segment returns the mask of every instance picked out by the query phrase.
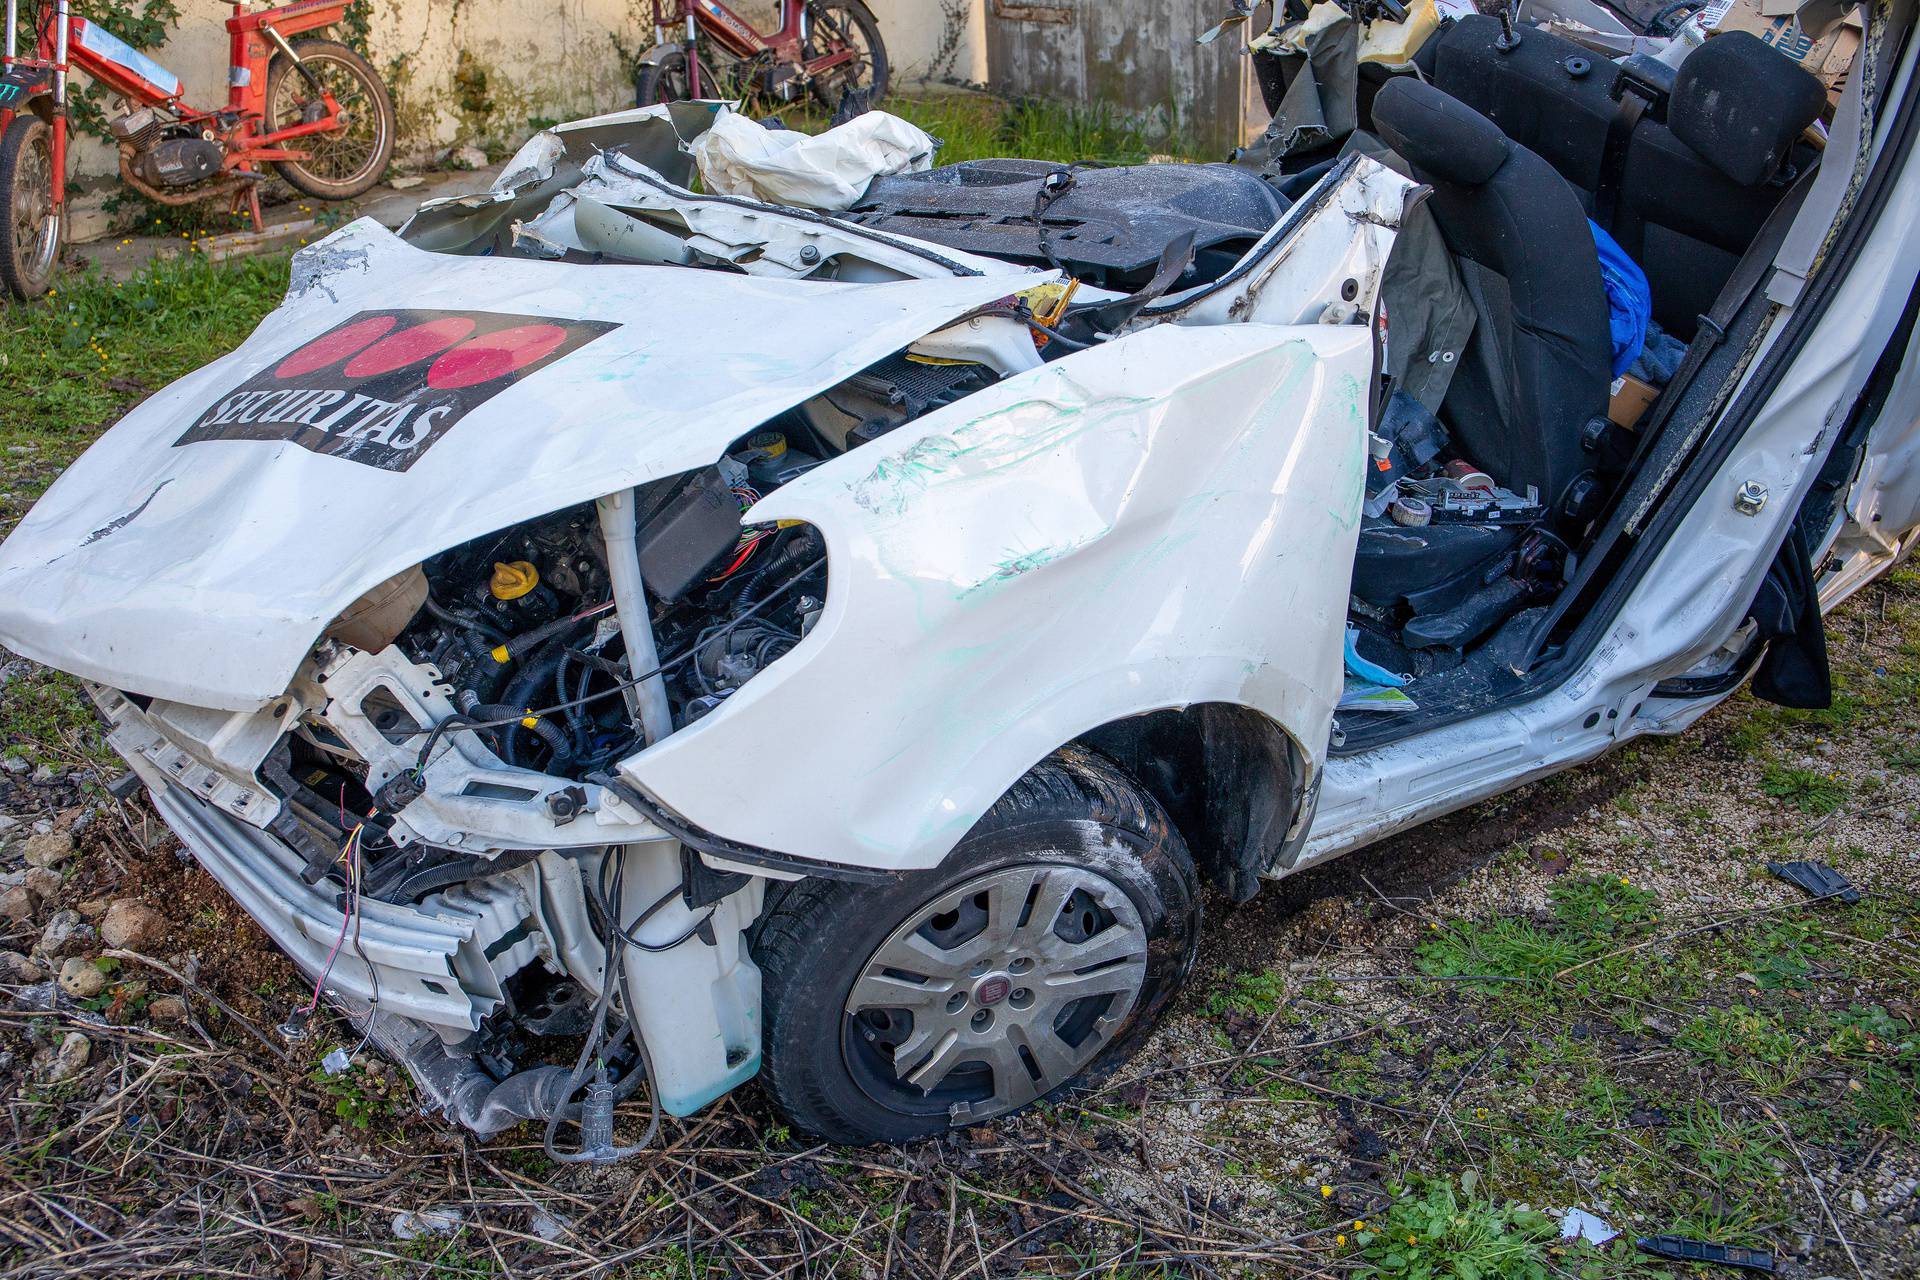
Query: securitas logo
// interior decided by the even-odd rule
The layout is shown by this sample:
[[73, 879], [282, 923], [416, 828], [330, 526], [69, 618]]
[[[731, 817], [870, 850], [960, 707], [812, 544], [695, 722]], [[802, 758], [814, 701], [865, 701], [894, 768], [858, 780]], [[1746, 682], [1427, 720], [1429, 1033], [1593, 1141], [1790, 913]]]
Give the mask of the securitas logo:
[[493, 313], [399, 309], [361, 312], [285, 356], [276, 366], [249, 379], [202, 413], [175, 445], [212, 440], [290, 441], [311, 451], [402, 473], [466, 414], [513, 384], [618, 326], [612, 323]]

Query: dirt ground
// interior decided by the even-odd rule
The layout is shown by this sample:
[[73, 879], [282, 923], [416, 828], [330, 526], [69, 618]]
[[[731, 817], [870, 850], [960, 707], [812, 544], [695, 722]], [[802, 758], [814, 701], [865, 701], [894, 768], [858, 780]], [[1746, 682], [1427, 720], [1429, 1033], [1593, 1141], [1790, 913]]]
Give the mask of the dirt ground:
[[[483, 1144], [416, 1110], [409, 1086], [368, 1052], [339, 1077], [315, 1069], [321, 1055], [356, 1039], [340, 1022], [292, 1045], [273, 1030], [305, 995], [296, 973], [164, 832], [143, 800], [107, 800], [96, 785], [111, 769], [64, 682], [19, 660], [5, 664], [4, 884], [19, 891], [0, 956], [0, 1276], [563, 1276], [1322, 1275], [1595, 1276], [1675, 1274], [1630, 1241], [1663, 1233], [1768, 1249], [1785, 1277], [1896, 1277], [1920, 1274], [1920, 1042], [1914, 1031], [1920, 781], [1920, 579], [1904, 571], [1858, 596], [1831, 623], [1840, 691], [1832, 711], [1789, 714], [1739, 697], [1679, 740], [1633, 743], [1599, 761], [1275, 885], [1244, 907], [1213, 902], [1197, 977], [1145, 1052], [1100, 1090], [945, 1140], [899, 1149], [832, 1150], [782, 1127], [753, 1084], [665, 1133], [661, 1149], [607, 1169], [554, 1168], [526, 1129]], [[1862, 902], [1813, 902], [1764, 870], [1785, 858], [1823, 858], [1861, 887]], [[1578, 1206], [1624, 1234], [1602, 1248], [1560, 1241], [1557, 1219]], [[48, 980], [73, 956], [100, 974], [74, 999]]]

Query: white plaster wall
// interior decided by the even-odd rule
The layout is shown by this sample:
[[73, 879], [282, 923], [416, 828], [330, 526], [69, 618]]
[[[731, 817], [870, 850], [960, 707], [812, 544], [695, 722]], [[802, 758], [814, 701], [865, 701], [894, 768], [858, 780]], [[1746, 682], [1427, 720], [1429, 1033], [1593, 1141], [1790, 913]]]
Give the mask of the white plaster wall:
[[[615, 40], [632, 49], [652, 44], [650, 9], [639, 0], [370, 0], [372, 59], [394, 92], [400, 115], [402, 154], [419, 158], [482, 132], [507, 145], [530, 133], [529, 117], [565, 119], [631, 105], [631, 86], [615, 50]], [[870, 0], [896, 71], [896, 85], [908, 87], [930, 75], [978, 82], [986, 79], [983, 0]], [[186, 82], [188, 101], [207, 106], [225, 101], [227, 7], [202, 0], [188, 6], [166, 46], [149, 52]], [[111, 174], [116, 164], [111, 150], [89, 140], [75, 149], [75, 172], [81, 176]], [[734, 9], [764, 29], [771, 28], [775, 0], [735, 0]], [[489, 112], [462, 110], [463, 65], [466, 95], [471, 101], [474, 73], [484, 73]], [[951, 12], [960, 26], [959, 39], [941, 67], [932, 66]]]

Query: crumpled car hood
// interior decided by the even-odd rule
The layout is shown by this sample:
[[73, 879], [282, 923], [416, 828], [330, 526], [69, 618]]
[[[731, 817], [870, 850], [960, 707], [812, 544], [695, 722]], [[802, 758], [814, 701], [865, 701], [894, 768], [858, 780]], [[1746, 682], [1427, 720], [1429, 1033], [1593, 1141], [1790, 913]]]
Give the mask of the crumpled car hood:
[[0, 641], [17, 652], [125, 690], [210, 707], [246, 710], [282, 694], [324, 627], [365, 590], [438, 551], [526, 519], [712, 461], [740, 434], [1008, 291], [1005, 278], [973, 277], [867, 284], [786, 281], [680, 268], [456, 258], [420, 251], [363, 219], [297, 255], [288, 298], [239, 349], [159, 392], [126, 416], [61, 476], [0, 548]]

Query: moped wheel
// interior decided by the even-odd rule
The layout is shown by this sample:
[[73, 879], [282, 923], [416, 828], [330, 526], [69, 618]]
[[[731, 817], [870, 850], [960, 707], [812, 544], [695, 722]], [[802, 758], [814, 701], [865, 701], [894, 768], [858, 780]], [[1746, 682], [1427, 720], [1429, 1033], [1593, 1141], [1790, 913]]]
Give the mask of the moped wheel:
[[0, 137], [0, 224], [0, 281], [15, 298], [25, 300], [41, 296], [49, 289], [56, 269], [60, 242], [60, 226], [52, 204], [53, 165], [51, 128], [35, 114], [17, 115]]
[[890, 76], [889, 60], [876, 17], [862, 0], [810, 0], [806, 5], [809, 27], [802, 55], [808, 63], [843, 47], [853, 50], [854, 59], [830, 69], [813, 82], [814, 96], [830, 111], [837, 111], [845, 94], [861, 94], [868, 105], [877, 103], [887, 92]]
[[[363, 193], [379, 181], [392, 155], [397, 127], [389, 93], [375, 70], [354, 50], [334, 41], [308, 40], [292, 45], [302, 64], [334, 97], [342, 114], [342, 124], [333, 131], [290, 140], [287, 145], [309, 153], [302, 161], [275, 161], [275, 169], [295, 189], [320, 199], [345, 200]], [[268, 67], [265, 129], [270, 132], [325, 118], [324, 103], [298, 65], [281, 54]]]
[[[676, 48], [656, 60], [642, 64], [635, 78], [635, 106], [646, 107], [692, 99], [688, 54]], [[701, 97], [711, 99], [744, 96], [744, 88], [730, 84], [722, 84], [707, 60], [703, 58], [698, 61]]]

